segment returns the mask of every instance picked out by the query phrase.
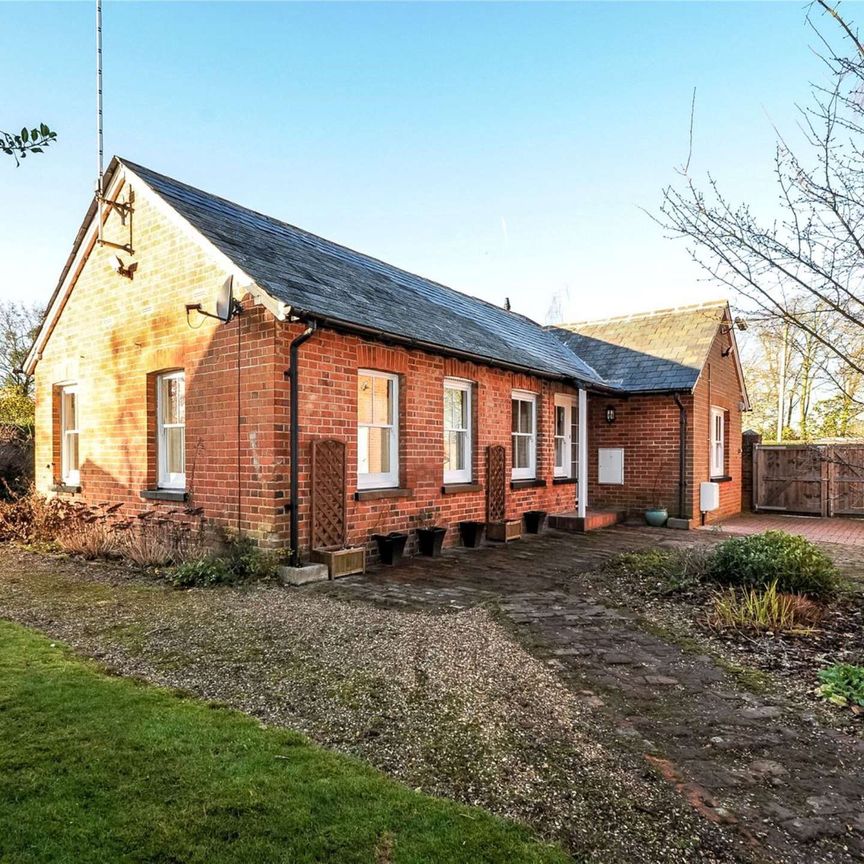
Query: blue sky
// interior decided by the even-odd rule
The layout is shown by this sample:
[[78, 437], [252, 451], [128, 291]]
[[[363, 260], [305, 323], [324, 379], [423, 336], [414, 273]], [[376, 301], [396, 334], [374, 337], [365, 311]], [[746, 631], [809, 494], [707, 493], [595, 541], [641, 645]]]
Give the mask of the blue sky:
[[[697, 88], [693, 175], [711, 171], [733, 198], [748, 200], [770, 215], [777, 199], [771, 180], [775, 125], [795, 137], [795, 102], [806, 102], [810, 82], [822, 77], [802, 3], [318, 3], [106, 3], [104, 7], [106, 154], [115, 153], [495, 303], [509, 296], [515, 309], [543, 321], [554, 292], [568, 291], [567, 317], [576, 320], [723, 296], [719, 286], [702, 283], [682, 244], [668, 240], [639, 208], [656, 209], [663, 185], [680, 179], [673, 169], [686, 159], [691, 92]], [[46, 122], [60, 134], [58, 145], [16, 169], [10, 158], [0, 162], [0, 297], [44, 302], [53, 289], [91, 195], [95, 176], [93, 3], [0, 3], [0, 52], [4, 69], [0, 130]]]

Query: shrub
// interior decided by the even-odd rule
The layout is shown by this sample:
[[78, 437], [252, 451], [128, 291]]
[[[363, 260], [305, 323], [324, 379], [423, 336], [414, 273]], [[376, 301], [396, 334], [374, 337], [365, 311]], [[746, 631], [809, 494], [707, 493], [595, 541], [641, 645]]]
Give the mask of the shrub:
[[629, 576], [638, 578], [653, 583], [653, 591], [664, 595], [692, 589], [701, 583], [705, 576], [707, 557], [706, 551], [698, 546], [684, 549], [669, 550], [657, 548], [622, 554], [612, 561], [612, 568]]
[[55, 498], [46, 498], [30, 487], [21, 494], [10, 494], [6, 500], [0, 500], [0, 542], [15, 542], [26, 544], [53, 542], [56, 533], [65, 520], [69, 518], [73, 509], [71, 503]]
[[820, 671], [818, 675], [821, 682], [815, 693], [836, 705], [843, 707], [848, 705], [856, 713], [864, 713], [864, 667], [856, 665], [842, 663], [833, 665]]
[[73, 555], [79, 555], [88, 560], [115, 557], [118, 551], [117, 538], [110, 525], [97, 519], [91, 520], [83, 519], [69, 519], [55, 535], [55, 540], [58, 546], [66, 552]]
[[799, 595], [780, 593], [775, 582], [763, 591], [753, 588], [740, 592], [735, 589], [729, 589], [715, 595], [710, 623], [719, 628], [778, 632], [807, 633], [821, 619], [822, 611], [817, 603]]
[[200, 557], [206, 545], [206, 527], [201, 508], [187, 508], [181, 511], [152, 509], [136, 514], [135, 518], [119, 523], [116, 527], [121, 534], [119, 541], [119, 552], [126, 559], [140, 566], [147, 567], [169, 566]]
[[708, 576], [718, 582], [735, 586], [765, 588], [774, 583], [779, 591], [802, 594], [813, 597], [827, 597], [834, 593], [839, 585], [837, 570], [828, 556], [814, 544], [799, 536], [777, 531], [769, 531], [762, 534], [731, 538], [718, 546], [709, 560]]
[[180, 588], [197, 587], [207, 587], [222, 584], [230, 584], [233, 580], [233, 574], [223, 558], [211, 555], [182, 562], [167, 572], [167, 580], [173, 585]]
[[216, 585], [244, 583], [269, 580], [275, 577], [281, 553], [260, 550], [248, 536], [228, 539], [221, 554], [212, 554], [185, 561], [168, 571], [165, 578], [176, 587], [208, 587]]

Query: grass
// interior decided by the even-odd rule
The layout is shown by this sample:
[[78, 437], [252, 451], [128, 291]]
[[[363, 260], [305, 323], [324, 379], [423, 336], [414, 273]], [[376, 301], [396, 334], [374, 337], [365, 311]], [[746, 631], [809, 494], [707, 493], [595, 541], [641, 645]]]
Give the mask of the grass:
[[560, 849], [535, 841], [525, 829], [481, 811], [416, 793], [353, 760], [320, 749], [295, 732], [262, 727], [244, 715], [132, 681], [110, 677], [42, 637], [16, 625], [0, 621], [0, 862], [65, 864], [76, 862], [185, 862], [324, 862], [386, 864], [404, 862], [532, 862], [548, 864], [570, 860]]
[[715, 595], [710, 623], [720, 629], [724, 628], [758, 632], [787, 633], [798, 635], [810, 635], [813, 631], [813, 627], [820, 619], [823, 610], [819, 605], [803, 596], [779, 592], [775, 581], [764, 590], [751, 589], [738, 592], [733, 587]]

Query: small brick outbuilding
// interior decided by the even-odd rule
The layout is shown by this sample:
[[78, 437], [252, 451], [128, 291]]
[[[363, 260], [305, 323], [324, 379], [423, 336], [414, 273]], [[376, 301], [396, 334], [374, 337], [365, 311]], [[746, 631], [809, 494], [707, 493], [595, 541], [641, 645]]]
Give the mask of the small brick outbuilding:
[[[748, 407], [730, 312], [723, 302], [554, 328], [408, 273], [115, 156], [107, 172], [102, 199], [88, 210], [25, 366], [36, 378], [36, 482], [40, 491], [95, 502], [123, 502], [128, 510], [195, 505], [216, 522], [249, 534], [266, 546], [286, 547], [294, 531], [298, 553], [309, 553], [312, 443], [322, 439], [341, 441], [347, 454], [344, 487], [348, 544], [371, 545], [371, 534], [410, 529], [429, 521], [455, 529], [457, 522], [487, 518], [487, 447], [503, 446], [506, 456], [506, 517], [517, 520], [527, 509], [587, 516], [589, 507], [633, 513], [658, 502], [685, 519], [699, 518], [699, 482], [713, 478], [721, 484], [721, 506], [708, 519], [740, 510], [740, 413]], [[227, 284], [231, 284], [238, 314], [226, 315]]]

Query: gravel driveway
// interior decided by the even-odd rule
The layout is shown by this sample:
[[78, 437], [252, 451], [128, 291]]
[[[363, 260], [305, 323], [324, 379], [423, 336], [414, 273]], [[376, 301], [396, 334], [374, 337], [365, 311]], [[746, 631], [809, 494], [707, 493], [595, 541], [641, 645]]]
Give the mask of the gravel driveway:
[[326, 746], [359, 756], [412, 786], [474, 804], [529, 823], [542, 835], [560, 840], [581, 860], [596, 862], [669, 862], [758, 860], [738, 835], [701, 818], [637, 753], [597, 734], [597, 716], [590, 699], [569, 689], [548, 665], [529, 654], [483, 607], [448, 612], [394, 609], [314, 592], [271, 587], [178, 591], [141, 579], [118, 567], [26, 553], [7, 547], [0, 552], [0, 616], [30, 625], [67, 642], [115, 671], [223, 702], [275, 724], [298, 728]]

